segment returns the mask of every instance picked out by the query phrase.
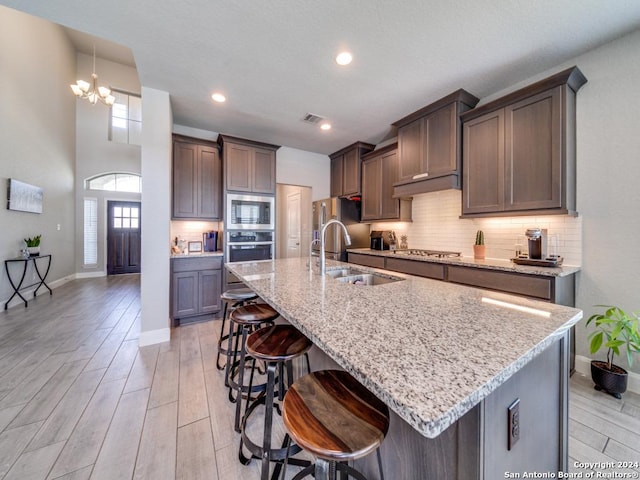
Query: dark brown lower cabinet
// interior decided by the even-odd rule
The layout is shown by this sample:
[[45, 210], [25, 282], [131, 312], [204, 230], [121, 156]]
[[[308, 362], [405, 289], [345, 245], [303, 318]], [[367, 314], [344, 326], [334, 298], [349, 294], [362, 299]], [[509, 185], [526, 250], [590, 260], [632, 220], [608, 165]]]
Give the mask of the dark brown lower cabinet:
[[210, 317], [221, 310], [222, 268], [222, 257], [194, 257], [192, 258], [175, 258], [171, 260], [171, 315], [173, 326], [203, 320]]

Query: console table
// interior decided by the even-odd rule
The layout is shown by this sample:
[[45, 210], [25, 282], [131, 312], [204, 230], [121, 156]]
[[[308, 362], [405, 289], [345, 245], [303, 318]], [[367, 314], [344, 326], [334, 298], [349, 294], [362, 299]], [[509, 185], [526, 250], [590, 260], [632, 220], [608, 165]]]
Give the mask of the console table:
[[[20, 292], [21, 290], [38, 285], [32, 294], [36, 297], [38, 289], [43, 286], [49, 290], [50, 295], [52, 295], [52, 291], [46, 283], [45, 280], [50, 270], [52, 255], [43, 255], [31, 256], [27, 258], [20, 257], [12, 259], [5, 260], [5, 269], [9, 282], [14, 290], [13, 294], [5, 304], [4, 309], [6, 310], [11, 300], [17, 295], [22, 299], [26, 308], [29, 302], [24, 298]], [[34, 268], [39, 280], [29, 285], [23, 285], [25, 278], [29, 262], [33, 262]], [[22, 263], [22, 271], [18, 283], [12, 277], [11, 270], [8, 266], [13, 263]], [[39, 259], [42, 266], [46, 263], [46, 269], [42, 275], [38, 263]]]

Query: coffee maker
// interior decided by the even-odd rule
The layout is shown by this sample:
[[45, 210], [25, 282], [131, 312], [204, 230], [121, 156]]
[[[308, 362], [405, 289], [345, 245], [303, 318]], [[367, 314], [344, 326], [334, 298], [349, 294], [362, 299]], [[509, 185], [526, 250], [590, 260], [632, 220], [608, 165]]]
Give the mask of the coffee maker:
[[205, 252], [215, 252], [219, 249], [217, 248], [218, 242], [218, 231], [203, 232], [203, 246]]
[[535, 228], [526, 229], [526, 235], [528, 242], [528, 255], [530, 259], [547, 259], [547, 229]]

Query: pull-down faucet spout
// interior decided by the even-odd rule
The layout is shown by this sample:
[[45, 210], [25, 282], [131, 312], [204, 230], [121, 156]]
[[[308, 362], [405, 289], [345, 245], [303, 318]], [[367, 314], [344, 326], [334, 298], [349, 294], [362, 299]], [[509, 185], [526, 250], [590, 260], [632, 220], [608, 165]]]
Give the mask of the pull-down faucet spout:
[[335, 219], [331, 219], [324, 224], [321, 231], [320, 238], [320, 275], [324, 276], [326, 272], [325, 266], [326, 262], [325, 253], [325, 245], [326, 239], [325, 239], [327, 227], [332, 224], [337, 224], [342, 227], [343, 232], [345, 239], [345, 243], [347, 246], [351, 245], [351, 239], [348, 233], [346, 226], [340, 221]]

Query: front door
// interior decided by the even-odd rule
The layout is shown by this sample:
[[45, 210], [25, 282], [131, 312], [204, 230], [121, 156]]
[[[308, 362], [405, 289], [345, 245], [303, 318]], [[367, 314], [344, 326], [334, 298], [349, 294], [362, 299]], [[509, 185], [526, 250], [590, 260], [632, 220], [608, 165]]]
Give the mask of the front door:
[[107, 208], [107, 275], [131, 273], [140, 273], [141, 269], [141, 233], [141, 208], [139, 202], [108, 201]]

